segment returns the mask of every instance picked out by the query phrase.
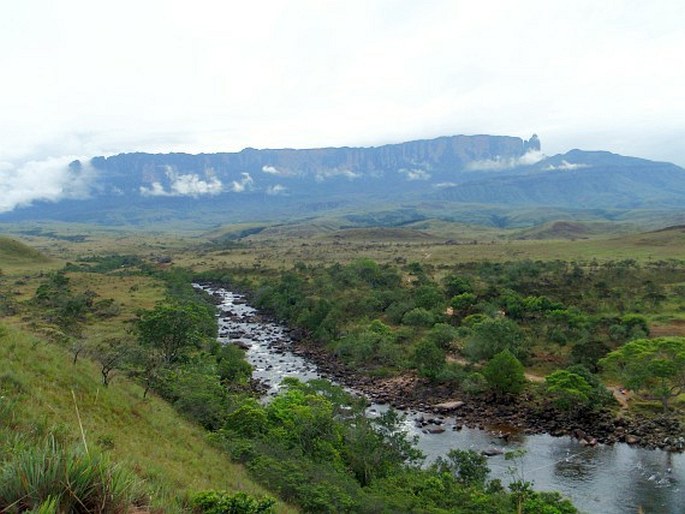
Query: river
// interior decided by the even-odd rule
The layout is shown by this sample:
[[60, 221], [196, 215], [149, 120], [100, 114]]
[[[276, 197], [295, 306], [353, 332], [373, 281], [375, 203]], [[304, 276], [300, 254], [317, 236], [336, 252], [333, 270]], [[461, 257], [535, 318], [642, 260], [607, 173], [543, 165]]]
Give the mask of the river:
[[[495, 436], [493, 431], [466, 428], [454, 430], [454, 418], [445, 418], [443, 426], [448, 429], [441, 433], [427, 433], [416, 421], [422, 418], [432, 418], [436, 415], [413, 411], [408, 412], [404, 424], [408, 434], [418, 436], [418, 447], [431, 459], [445, 454], [452, 448], [472, 449], [478, 451], [489, 448], [496, 448], [506, 451], [521, 449], [526, 451], [515, 467], [538, 490], [556, 490], [569, 497], [582, 512], [597, 514], [617, 514], [638, 513], [640, 506], [645, 514], [685, 514], [685, 455], [633, 447], [623, 443], [590, 447], [584, 447], [575, 439], [568, 437], [553, 437], [545, 434], [535, 435], [516, 434], [506, 441]], [[279, 324], [263, 321], [241, 295], [219, 288], [202, 286], [206, 291], [217, 294], [221, 299], [219, 307], [219, 341], [226, 344], [239, 344], [247, 349], [247, 358], [254, 368], [253, 376], [269, 386], [268, 394], [277, 394], [281, 379], [289, 375], [304, 380], [322, 378], [314, 364], [284, 349], [284, 342], [289, 342], [287, 329]], [[503, 455], [494, 455], [488, 461], [492, 478], [499, 478], [506, 484], [510, 480], [512, 462], [504, 459]], [[383, 405], [370, 404], [368, 415], [376, 415], [389, 407]]]

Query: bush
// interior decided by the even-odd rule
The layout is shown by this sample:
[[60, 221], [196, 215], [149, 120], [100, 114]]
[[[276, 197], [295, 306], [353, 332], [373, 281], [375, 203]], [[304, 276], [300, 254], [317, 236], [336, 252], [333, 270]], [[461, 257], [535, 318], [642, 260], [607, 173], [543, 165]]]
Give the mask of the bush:
[[516, 395], [522, 391], [526, 382], [524, 368], [520, 362], [510, 351], [505, 349], [492, 358], [483, 369], [483, 373], [492, 391], [499, 395]]
[[241, 492], [234, 494], [230, 494], [224, 491], [204, 491], [194, 495], [191, 499], [191, 504], [196, 512], [204, 514], [269, 514], [274, 512], [275, 499], [269, 498], [257, 499], [245, 493]]
[[527, 354], [525, 346], [525, 339], [522, 331], [516, 323], [506, 318], [498, 318], [496, 319], [488, 319], [473, 326], [471, 335], [468, 339], [465, 347], [464, 352], [468, 358], [475, 361], [492, 359], [491, 358], [506, 349], [518, 359], [523, 360]]
[[430, 379], [435, 380], [441, 372], [445, 366], [445, 352], [433, 342], [429, 340], [423, 340], [416, 347], [414, 355], [414, 361], [420, 375]]
[[104, 513], [127, 512], [134, 503], [142, 504], [142, 495], [139, 491], [139, 484], [132, 474], [113, 464], [103, 455], [98, 453], [87, 454], [76, 448], [64, 448], [51, 437], [41, 444], [22, 449], [0, 467], [0, 512], [24, 512], [32, 509], [36, 512]]
[[402, 324], [417, 327], [429, 327], [433, 325], [435, 321], [434, 315], [426, 309], [419, 307], [417, 307], [405, 313], [402, 317]]

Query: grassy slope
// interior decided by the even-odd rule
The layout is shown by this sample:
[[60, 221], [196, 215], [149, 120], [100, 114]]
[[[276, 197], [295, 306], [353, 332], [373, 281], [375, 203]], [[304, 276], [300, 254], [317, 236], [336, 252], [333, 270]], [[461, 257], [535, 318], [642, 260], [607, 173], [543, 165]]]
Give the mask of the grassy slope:
[[[179, 509], [177, 499], [185, 493], [207, 489], [224, 489], [261, 495], [267, 492], [248, 478], [244, 469], [229, 462], [227, 456], [210, 444], [205, 431], [180, 418], [168, 404], [154, 397], [142, 400], [142, 388], [121, 377], [116, 377], [110, 387], [104, 389], [99, 382], [99, 369], [91, 362], [81, 358], [74, 366], [70, 354], [53, 344], [45, 343], [14, 328], [9, 328], [0, 345], [0, 361], [4, 370], [0, 375], [20, 384], [19, 402], [14, 411], [14, 432], [38, 434], [54, 429], [75, 442], [79, 439], [79, 430], [72, 392], [74, 393], [89, 446], [103, 446], [116, 461], [125, 463], [147, 482], [154, 493], [153, 504], [167, 512]], [[296, 512], [291, 508], [280, 504], [279, 512]]]
[[52, 260], [42, 253], [34, 248], [24, 243], [12, 238], [0, 236], [0, 269], [5, 273], [22, 273], [33, 269], [37, 266], [45, 267], [49, 267]]
[[[184, 493], [207, 489], [222, 489], [262, 495], [269, 493], [250, 479], [242, 467], [231, 463], [226, 454], [211, 445], [204, 430], [184, 420], [166, 402], [154, 397], [142, 400], [142, 389], [122, 376], [115, 376], [112, 386], [105, 388], [100, 384], [99, 368], [83, 357], [73, 366], [71, 352], [22, 330], [28, 320], [15, 317], [1, 321], [8, 327], [7, 334], [0, 337], [0, 396], [12, 398], [12, 390], [3, 390], [3, 383], [19, 382], [21, 392], [18, 403], [13, 409], [13, 422], [8, 433], [1, 428], [5, 420], [0, 420], [0, 441], [11, 434], [42, 435], [54, 430], [75, 442], [80, 438], [72, 393], [74, 391], [89, 446], [104, 446], [116, 462], [124, 462], [154, 490], [154, 504], [166, 512], [180, 511], [179, 499]], [[122, 330], [137, 308], [149, 308], [164, 294], [161, 285], [146, 277], [113, 276], [85, 273], [70, 273], [70, 281], [75, 290], [93, 289], [103, 298], [112, 298], [123, 308], [120, 316], [84, 327], [88, 338], [122, 334]], [[46, 257], [43, 253], [13, 239], [0, 236], [0, 267], [4, 274], [0, 283], [18, 301], [28, 300], [34, 293], [43, 272], [63, 267], [64, 259]], [[69, 257], [86, 249], [86, 253], [116, 248], [117, 242], [98, 235], [94, 244], [63, 241], [50, 245], [49, 241], [37, 239], [31, 243], [59, 257]], [[153, 235], [141, 243], [146, 248], [162, 245]], [[293, 508], [279, 503], [278, 512], [298, 512]], [[125, 245], [126, 250], [135, 250], [133, 245]], [[135, 237], [123, 236], [126, 241], [132, 241]], [[66, 256], [62, 250], [63, 246], [70, 250]]]

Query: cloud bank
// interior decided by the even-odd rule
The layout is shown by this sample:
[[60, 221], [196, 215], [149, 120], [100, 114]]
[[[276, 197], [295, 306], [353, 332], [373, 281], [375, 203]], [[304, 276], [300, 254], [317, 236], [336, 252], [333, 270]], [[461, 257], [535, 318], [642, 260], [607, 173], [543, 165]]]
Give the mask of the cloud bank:
[[264, 173], [276, 176], [285, 177], [293, 177], [298, 174], [290, 170], [281, 169], [271, 165], [263, 166], [261, 171]]
[[19, 207], [31, 205], [34, 201], [48, 201], [55, 202], [66, 199], [81, 199], [89, 196], [95, 175], [94, 169], [87, 165], [77, 164], [69, 165], [79, 158], [73, 156], [53, 157], [42, 160], [31, 160], [18, 165], [7, 162], [0, 162], [0, 212], [7, 212]]
[[431, 175], [427, 171], [420, 169], [401, 169], [397, 171], [404, 175], [408, 181], [427, 180], [431, 178]]
[[279, 184], [276, 184], [276, 185], [268, 187], [266, 191], [267, 195], [274, 196], [284, 195], [287, 194], [287, 188]]
[[317, 171], [315, 176], [315, 180], [319, 183], [331, 178], [338, 177], [343, 177], [349, 180], [353, 180], [362, 176], [360, 174], [352, 171], [348, 169], [342, 168], [333, 168], [331, 169], [325, 169]]
[[586, 168], [592, 167], [588, 164], [576, 163], [571, 163], [563, 159], [559, 165], [549, 165], [544, 168], [545, 171], [568, 171]]
[[535, 164], [545, 158], [545, 155], [539, 151], [532, 150], [519, 157], [505, 158], [499, 158], [473, 161], [467, 164], [465, 168], [470, 171], [498, 171], [512, 169], [521, 166], [526, 166]]
[[232, 184], [230, 188], [230, 191], [238, 193], [243, 192], [246, 190], [250, 190], [253, 188], [254, 182], [252, 178], [249, 173], [242, 173], [242, 179], [239, 181], [232, 181]]
[[205, 177], [203, 180], [198, 174], [179, 174], [176, 170], [171, 167], [167, 167], [165, 174], [169, 180], [169, 185], [167, 189], [159, 180], [151, 183], [150, 187], [140, 186], [140, 194], [144, 196], [187, 196], [196, 197], [204, 195], [215, 195], [220, 194], [223, 190], [223, 185], [221, 181], [213, 175], [213, 170], [209, 169], [205, 171]]

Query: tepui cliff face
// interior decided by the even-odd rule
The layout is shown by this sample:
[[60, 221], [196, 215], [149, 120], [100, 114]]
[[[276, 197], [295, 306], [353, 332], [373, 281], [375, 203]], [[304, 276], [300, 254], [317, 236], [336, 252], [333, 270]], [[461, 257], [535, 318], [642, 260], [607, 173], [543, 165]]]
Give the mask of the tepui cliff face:
[[576, 150], [548, 157], [543, 154], [539, 137], [535, 134], [528, 140], [510, 136], [460, 135], [372, 147], [354, 147], [303, 149], [245, 149], [239, 152], [196, 154], [175, 153], [163, 154], [132, 153], [93, 158], [86, 162], [73, 161], [68, 172], [80, 187], [78, 196], [57, 202], [36, 202], [31, 206], [0, 214], [0, 220], [48, 219], [108, 223], [143, 223], [168, 219], [212, 219], [216, 223], [262, 219], [279, 219], [342, 209], [352, 212], [374, 210], [388, 204], [413, 209], [420, 205], [427, 205], [448, 219], [457, 204], [475, 209], [485, 206], [504, 208], [550, 207], [576, 209], [681, 209], [685, 202], [685, 170], [673, 164], [617, 155], [609, 152]]

